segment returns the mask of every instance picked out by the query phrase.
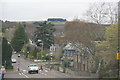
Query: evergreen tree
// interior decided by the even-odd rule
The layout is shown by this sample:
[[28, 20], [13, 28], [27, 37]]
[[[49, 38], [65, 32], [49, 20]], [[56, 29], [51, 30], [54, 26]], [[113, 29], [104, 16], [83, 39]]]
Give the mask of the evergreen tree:
[[14, 50], [18, 52], [21, 51], [22, 48], [25, 43], [27, 43], [28, 40], [27, 35], [25, 32], [24, 27], [21, 25], [19, 25], [16, 30], [14, 34], [14, 37], [13, 37], [11, 42], [12, 46], [14, 49]]
[[[52, 27], [54, 26], [50, 23], [47, 23], [46, 21], [44, 22], [39, 24], [39, 27], [37, 27], [37, 31], [35, 33], [35, 37], [34, 38], [37, 45], [39, 46], [43, 45], [43, 48], [48, 49], [50, 49], [48, 48], [52, 45], [50, 44], [54, 44], [54, 38], [53, 33], [55, 30], [56, 29]], [[40, 45], [40, 42], [37, 40], [41, 40], [42, 45], [41, 43]]]
[[2, 36], [0, 36], [0, 67], [2, 64]]
[[11, 55], [12, 57], [12, 49], [10, 45], [9, 43], [8, 45], [8, 41], [3, 37], [2, 44], [2, 65], [3, 65], [8, 69], [12, 68]]

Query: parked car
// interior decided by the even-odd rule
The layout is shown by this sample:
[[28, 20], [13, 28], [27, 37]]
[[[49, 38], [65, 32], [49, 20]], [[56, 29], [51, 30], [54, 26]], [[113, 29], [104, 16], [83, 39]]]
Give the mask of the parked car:
[[38, 68], [37, 64], [30, 64], [28, 67], [28, 72], [30, 75], [33, 71], [34, 72], [38, 73], [39, 71], [39, 66]]
[[18, 61], [14, 58], [11, 59], [12, 63], [16, 63]]

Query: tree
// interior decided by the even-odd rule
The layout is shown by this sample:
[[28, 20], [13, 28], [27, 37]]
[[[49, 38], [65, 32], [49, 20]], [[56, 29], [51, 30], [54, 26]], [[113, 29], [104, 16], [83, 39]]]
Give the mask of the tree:
[[44, 60], [46, 57], [46, 52], [44, 51], [40, 51], [37, 56], [38, 56], [38, 59]]
[[2, 35], [0, 35], [0, 66], [2, 66]]
[[110, 54], [113, 53], [117, 53], [118, 45], [118, 26], [119, 25], [116, 24], [112, 25], [106, 28], [105, 34], [104, 38], [105, 36], [105, 41], [103, 41], [99, 44], [97, 45], [101, 47], [97, 48], [100, 49], [101, 52], [102, 50], [106, 51]]
[[[43, 45], [43, 48], [48, 49], [50, 48], [51, 44], [54, 44], [54, 38], [53, 33], [55, 30], [56, 29], [52, 27], [54, 26], [50, 23], [47, 23], [46, 21], [44, 22], [39, 24], [39, 27], [37, 27], [37, 31], [35, 33], [35, 38], [34, 36], [35, 41], [38, 46], [42, 46]], [[40, 43], [38, 40], [41, 40], [42, 45]]]
[[34, 52], [33, 48], [29, 53], [28, 56], [30, 59], [35, 59]]
[[30, 44], [25, 44], [27, 45], [24, 45], [22, 49], [23, 54], [27, 59], [29, 54], [34, 48], [33, 46], [32, 48], [28, 45]]
[[68, 59], [64, 59], [63, 63], [63, 67], [69, 67], [70, 63], [70, 61]]
[[9, 43], [8, 45], [8, 41], [3, 37], [2, 44], [2, 65], [4, 65], [7, 69], [11, 69], [12, 67], [11, 57], [12, 55], [12, 49], [10, 45]]
[[22, 48], [25, 43], [27, 43], [28, 39], [23, 26], [21, 25], [19, 25], [16, 30], [14, 34], [14, 36], [11, 41], [12, 46], [14, 49], [14, 50], [18, 52], [21, 51]]
[[29, 51], [28, 55], [31, 59], [31, 57], [35, 59], [39, 58], [38, 57], [38, 54], [39, 50], [36, 46], [28, 45], [27, 47], [27, 51]]
[[118, 14], [118, 7], [117, 3], [110, 3], [106, 2], [108, 3], [102, 2], [98, 2], [100, 3], [95, 3], [90, 6], [88, 10], [87, 10], [85, 15], [88, 21], [93, 22], [99, 24], [103, 24], [107, 23], [112, 24], [117, 23], [117, 20], [118, 16], [117, 18]]
[[65, 25], [65, 38], [70, 41], [74, 42], [74, 41], [78, 42], [76, 41], [83, 41], [94, 40], [92, 41], [96, 40], [100, 41], [103, 40], [104, 31], [104, 27], [97, 24], [92, 23], [88, 23], [80, 21], [76, 20], [78, 21], [74, 20], [76, 21], [67, 22]]
[[55, 35], [54, 42], [55, 40], [55, 44], [59, 44], [60, 45], [66, 42], [65, 39], [65, 38], [66, 37], [62, 36], [57, 35], [56, 37]]
[[[113, 25], [112, 25], [106, 28], [105, 35], [105, 41], [103, 41], [96, 46], [98, 47], [97, 50], [98, 48], [97, 55], [97, 56], [101, 57], [102, 61], [103, 60], [102, 64], [104, 67], [103, 68], [105, 69], [101, 69], [100, 73], [102, 74], [106, 74], [106, 76], [110, 76], [108, 77], [113, 76], [113, 77], [117, 76], [117, 67], [118, 63], [117, 65], [116, 54], [115, 53], [119, 52], [117, 50], [119, 46], [117, 45], [119, 44], [118, 41], [118, 26], [119, 25], [115, 24]], [[101, 71], [104, 70], [104, 72]]]
[[[78, 20], [74, 20], [76, 21], [67, 22], [65, 25], [65, 38], [66, 42], [70, 42], [75, 44], [82, 44], [84, 49], [86, 47], [89, 51], [91, 54], [95, 54], [95, 52], [96, 50], [94, 41], [100, 41], [104, 40], [103, 37], [104, 32], [104, 28], [101, 26], [97, 24], [92, 23], [88, 23], [82, 22]], [[77, 48], [81, 48], [81, 45], [79, 45], [79, 47]]]
[[27, 54], [28, 50], [27, 52], [27, 46], [25, 44], [22, 49], [23, 54], [25, 57], [26, 59], [28, 56], [28, 52]]
[[[96, 66], [97, 67], [96, 64], [95, 60], [96, 60], [95, 54], [96, 52], [96, 45], [95, 41], [100, 41], [104, 40], [104, 35], [103, 37], [104, 33], [104, 27], [98, 24], [93, 23], [89, 23], [83, 22], [77, 19], [78, 20], [70, 21], [72, 22], [67, 22], [65, 25], [65, 38], [66, 42], [70, 42], [74, 44], [72, 45], [75, 46], [77, 50], [79, 55], [83, 54], [84, 55], [87, 57], [88, 57], [88, 59], [93, 61], [93, 63], [88, 66], [91, 66], [92, 64], [92, 69], [95, 68], [95, 70], [96, 70]], [[89, 69], [92, 71], [90, 67]], [[95, 66], [93, 66], [94, 64]], [[95, 72], [97, 72], [95, 71], [93, 71]]]

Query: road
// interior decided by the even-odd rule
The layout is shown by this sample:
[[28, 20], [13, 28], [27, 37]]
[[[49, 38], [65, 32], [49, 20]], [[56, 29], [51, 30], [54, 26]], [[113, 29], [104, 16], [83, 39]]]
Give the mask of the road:
[[[20, 71], [18, 71], [18, 63], [19, 59], [18, 61], [18, 57], [15, 53], [12, 57], [17, 59], [17, 63], [13, 63], [14, 69], [14, 71], [12, 72], [7, 72], [5, 76], [5, 78], [89, 78], [91, 77], [81, 76], [74, 76], [69, 74], [58, 72], [60, 71], [51, 70], [45, 67], [43, 67], [43, 71], [39, 70], [39, 73], [37, 74], [28, 74], [28, 65], [32, 63], [35, 63], [29, 60], [27, 60], [22, 57], [19, 58], [20, 59], [20, 63], [19, 67]], [[43, 64], [42, 63], [38, 63], [39, 66]]]

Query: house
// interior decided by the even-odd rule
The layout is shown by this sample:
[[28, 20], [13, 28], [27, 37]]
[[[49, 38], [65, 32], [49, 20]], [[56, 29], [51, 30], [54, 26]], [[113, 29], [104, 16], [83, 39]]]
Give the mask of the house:
[[79, 47], [77, 47], [76, 52], [75, 56], [74, 54], [73, 62], [73, 66], [76, 70], [84, 72], [96, 72], [95, 66], [96, 68], [95, 64], [96, 62], [93, 52], [92, 54], [90, 50], [92, 49], [86, 47], [82, 45], [79, 45]]
[[76, 50], [74, 46], [73, 47], [72, 43], [68, 43], [63, 49], [63, 56], [67, 58], [72, 60], [73, 58], [74, 53], [75, 55]]

